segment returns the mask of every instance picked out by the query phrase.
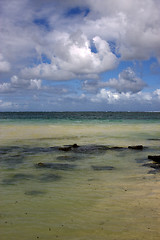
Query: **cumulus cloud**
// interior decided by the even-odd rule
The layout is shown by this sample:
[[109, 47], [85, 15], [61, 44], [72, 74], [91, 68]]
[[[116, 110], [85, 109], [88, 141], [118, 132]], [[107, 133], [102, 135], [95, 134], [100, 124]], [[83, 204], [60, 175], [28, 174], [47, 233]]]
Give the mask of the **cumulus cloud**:
[[[116, 77], [114, 73], [112, 78], [106, 81], [101, 74], [114, 69], [121, 63], [127, 66], [128, 61], [147, 60], [154, 59], [155, 63], [151, 65], [151, 69], [152, 73], [159, 74], [160, 53], [160, 46], [159, 42], [160, 36], [160, 5], [158, 0], [113, 0], [86, 0], [82, 1], [78, 0], [74, 1], [70, 0], [45, 0], [22, 0], [7, 0], [1, 1], [0, 20], [0, 40], [1, 44], [0, 63], [0, 67], [1, 79], [4, 79], [0, 86], [0, 93], [16, 93], [33, 91], [36, 92], [49, 91], [49, 85], [46, 80], [60, 81], [69, 80], [75, 80], [68, 83], [68, 88], [61, 86], [54, 88], [50, 87], [51, 91], [64, 95], [68, 90], [71, 94], [77, 92], [72, 101], [76, 101], [76, 96], [79, 102], [79, 93], [92, 104], [91, 99], [104, 99], [108, 98], [110, 102], [120, 102], [122, 97], [132, 99], [132, 104], [134, 96], [144, 99], [150, 99], [150, 94], [142, 94], [141, 92], [146, 85], [140, 77], [131, 68], [127, 68]], [[159, 97], [159, 93], [157, 89], [152, 95], [152, 101], [158, 101]], [[83, 80], [82, 90], [79, 82], [77, 85], [77, 80]], [[156, 89], [157, 80], [152, 79], [153, 83]]]
[[110, 0], [105, 1], [101, 0], [96, 0], [94, 1], [88, 0], [91, 10], [91, 16], [86, 19], [86, 24], [82, 26], [85, 32], [89, 31], [90, 35], [94, 34], [95, 31], [102, 37], [107, 40], [111, 40], [116, 42], [116, 51], [120, 54], [122, 59], [128, 60], [139, 59], [147, 59], [152, 56], [159, 57], [160, 55], [160, 44], [159, 46], [160, 30], [159, 24], [160, 18], [159, 12], [160, 10], [160, 6], [156, 0], [144, 0], [140, 1], [136, 0], [132, 0], [128, 1], [124, 0], [121, 1], [117, 0], [112, 1]]
[[[120, 97], [121, 95], [117, 93], [109, 91], [105, 89], [101, 89], [99, 93], [95, 96], [91, 98], [92, 103], [93, 102], [96, 102], [107, 101], [107, 103], [113, 103], [120, 99]], [[126, 97], [129, 96], [128, 94], [126, 95], [122, 95]]]
[[83, 90], [84, 90], [92, 92], [97, 92], [99, 89], [104, 88], [112, 88], [118, 92], [122, 92], [127, 93], [127, 92], [134, 93], [141, 91], [145, 87], [147, 86], [145, 82], [140, 78], [136, 76], [135, 72], [129, 67], [121, 72], [118, 76], [118, 79], [114, 78], [104, 82], [105, 81], [95, 80], [85, 80], [82, 85]]
[[142, 81], [143, 80], [138, 77], [137, 77], [135, 73], [131, 68], [128, 68], [122, 72], [118, 75], [118, 79], [112, 78], [114, 79], [110, 79], [106, 86], [110, 87], [118, 91], [119, 92], [128, 92], [135, 93], [141, 91], [146, 85], [146, 83]]
[[[159, 44], [160, 30], [159, 24], [160, 20], [160, 14], [159, 16], [160, 6], [157, 0], [132, 0], [128, 1], [124, 0], [105, 1], [101, 0], [67, 1], [62, 0], [60, 1], [46, 1], [35, 1], [27, 0], [23, 1], [17, 0], [13, 0], [11, 5], [10, 0], [3, 1], [0, 20], [2, 23], [1, 30], [2, 33], [1, 38], [3, 53], [9, 57], [9, 52], [12, 60], [15, 59], [16, 55], [21, 56], [21, 59], [33, 54], [36, 49], [43, 51], [48, 42], [48, 52], [51, 52], [54, 42], [54, 38], [53, 37], [57, 31], [65, 38], [64, 34], [71, 34], [80, 29], [87, 37], [91, 41], [96, 35], [107, 42], [114, 41], [116, 46], [116, 51], [120, 54], [122, 59], [146, 59], [152, 56], [160, 57], [160, 48]], [[71, 14], [77, 10], [77, 14]], [[8, 52], [4, 49], [8, 46]], [[23, 50], [23, 57], [21, 54]]]
[[32, 79], [28, 80], [24, 79], [19, 79], [19, 77], [15, 75], [11, 77], [11, 87], [14, 88], [30, 89], [33, 89], [31, 90], [35, 89], [37, 90], [41, 89], [41, 85], [42, 81], [39, 79]]
[[0, 85], [0, 93], [8, 93], [13, 92], [13, 90], [10, 83], [3, 83], [1, 84]]
[[0, 54], [0, 72], [8, 72], [10, 70], [10, 66], [9, 62], [5, 61], [3, 56], [4, 55]]
[[82, 78], [86, 77], [88, 78], [94, 74], [96, 75], [102, 72], [110, 70], [116, 67], [118, 63], [117, 57], [112, 53], [108, 43], [104, 40], [97, 36], [93, 38], [93, 43], [96, 49], [96, 53], [91, 50], [91, 44], [85, 35], [80, 32], [76, 32], [71, 35], [66, 35], [65, 38], [58, 37], [54, 45], [53, 54], [51, 57], [51, 63], [42, 63], [32, 68], [26, 68], [22, 70], [22, 76], [26, 77], [30, 77], [43, 78], [51, 80], [67, 80], [75, 78]]
[[15, 92], [19, 90], [21, 91], [26, 90], [39, 90], [41, 89], [41, 85], [42, 81], [39, 79], [32, 79], [28, 80], [24, 79], [21, 79], [17, 76], [15, 75], [11, 77], [11, 79], [9, 83], [5, 83], [5, 82], [1, 84], [0, 85], [0, 93], [10, 93]]
[[91, 101], [94, 102], [99, 102], [99, 103], [104, 101], [109, 104], [115, 104], [120, 103], [122, 104], [130, 102], [130, 103], [133, 102], [141, 104], [143, 102], [151, 102], [152, 99], [154, 94], [150, 93], [145, 93], [139, 92], [134, 94], [128, 93], [120, 93], [104, 89], [101, 89], [96, 95], [91, 98]]
[[156, 89], [153, 93], [160, 101], [160, 89]]

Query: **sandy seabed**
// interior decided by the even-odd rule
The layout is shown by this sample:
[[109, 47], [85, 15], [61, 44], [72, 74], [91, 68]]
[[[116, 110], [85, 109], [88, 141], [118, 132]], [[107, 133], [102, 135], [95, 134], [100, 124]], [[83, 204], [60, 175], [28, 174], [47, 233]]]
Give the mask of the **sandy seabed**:
[[[0, 125], [0, 240], [27, 240], [35, 239], [52, 240], [56, 239], [67, 240], [138, 240], [142, 239], [149, 240], [160, 240], [160, 172], [150, 171], [155, 170], [142, 165], [148, 161], [147, 156], [160, 154], [160, 141], [158, 141], [160, 134], [160, 125], [156, 123], [137, 124], [133, 123], [83, 124], [25, 124], [7, 124]], [[71, 151], [67, 152], [63, 151], [51, 151], [51, 147], [58, 146], [68, 145], [76, 143], [81, 146], [91, 144], [123, 147], [126, 149], [76, 153]], [[64, 164], [75, 167], [67, 169], [36, 168], [36, 164], [40, 162]], [[145, 146], [144, 150], [138, 151], [127, 149], [127, 145], [138, 145], [139, 144]], [[95, 170], [92, 166], [112, 166], [113, 170]]]

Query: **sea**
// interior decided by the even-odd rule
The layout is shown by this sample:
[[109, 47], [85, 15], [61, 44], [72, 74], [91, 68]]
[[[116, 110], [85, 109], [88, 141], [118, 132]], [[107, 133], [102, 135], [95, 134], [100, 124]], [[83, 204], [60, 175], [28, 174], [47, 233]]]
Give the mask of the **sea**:
[[160, 112], [0, 112], [0, 240], [57, 240], [160, 240], [160, 165], [152, 160], [148, 159], [149, 155], [160, 155]]

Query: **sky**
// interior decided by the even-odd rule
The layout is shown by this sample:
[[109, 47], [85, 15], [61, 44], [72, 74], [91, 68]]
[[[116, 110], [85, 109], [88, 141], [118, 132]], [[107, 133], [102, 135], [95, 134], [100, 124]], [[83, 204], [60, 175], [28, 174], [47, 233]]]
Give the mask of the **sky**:
[[160, 111], [160, 0], [39, 0], [0, 0], [0, 111]]

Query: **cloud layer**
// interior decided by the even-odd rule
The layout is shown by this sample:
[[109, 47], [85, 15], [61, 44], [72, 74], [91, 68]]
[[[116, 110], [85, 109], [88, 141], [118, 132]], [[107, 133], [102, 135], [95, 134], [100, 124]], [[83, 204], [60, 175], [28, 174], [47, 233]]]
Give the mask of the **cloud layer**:
[[[159, 89], [158, 85], [160, 70], [159, 72], [160, 56], [160, 5], [158, 0], [111, 0], [86, 0], [82, 1], [50, 0], [22, 0], [0, 0], [1, 5], [0, 14], [0, 40], [1, 44], [0, 53], [0, 93], [3, 95], [1, 101], [3, 102], [4, 94], [8, 98], [7, 102], [14, 101], [13, 94], [18, 93], [19, 98], [15, 98], [15, 106], [24, 101], [25, 106], [31, 94], [36, 107], [36, 101], [41, 103], [45, 102], [51, 106], [52, 100], [56, 96], [60, 103], [68, 101], [68, 103], [80, 101], [88, 101], [88, 108], [92, 108], [94, 103], [101, 103], [100, 99], [112, 103], [121, 101], [124, 106], [127, 99], [133, 99], [127, 103], [133, 105], [135, 95], [140, 102], [141, 98], [146, 101], [151, 96], [149, 101], [156, 105], [159, 98]], [[135, 62], [141, 61], [142, 65], [152, 60], [149, 67], [152, 74], [159, 76], [155, 78], [151, 75], [151, 80], [146, 79], [138, 73], [134, 67]], [[72, 110], [77, 110], [75, 103]], [[104, 72], [106, 77], [101, 77]], [[147, 87], [148, 93], [144, 92]], [[29, 101], [28, 106], [32, 107]], [[125, 64], [122, 69], [121, 64]]]

